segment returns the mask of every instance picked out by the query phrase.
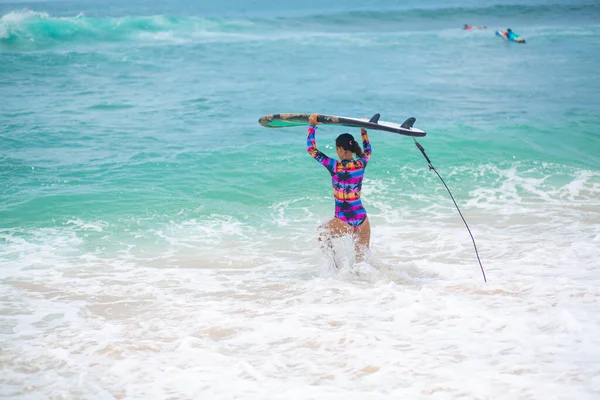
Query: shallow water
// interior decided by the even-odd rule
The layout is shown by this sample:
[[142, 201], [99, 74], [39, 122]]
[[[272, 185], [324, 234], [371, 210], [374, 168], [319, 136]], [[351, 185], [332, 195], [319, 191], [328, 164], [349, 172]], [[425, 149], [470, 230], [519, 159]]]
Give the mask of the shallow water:
[[[366, 399], [417, 398], [596, 399], [600, 393], [600, 316], [600, 140], [598, 4], [530, 1], [518, 6], [462, 0], [450, 7], [442, 2], [359, 2], [229, 2], [207, 5], [184, 2], [81, 2], [0, 3], [0, 364], [0, 396], [10, 398], [147, 398]], [[335, 271], [317, 245], [316, 227], [333, 215], [329, 174], [306, 154], [304, 128], [270, 130], [257, 125], [259, 116], [279, 112], [308, 112], [369, 117], [379, 111], [383, 120], [401, 122], [411, 115], [428, 135], [420, 141], [453, 193], [471, 227], [489, 282], [484, 284], [469, 235], [444, 188], [409, 138], [382, 132], [370, 132], [374, 154], [364, 180], [363, 199], [373, 228], [370, 258]], [[337, 128], [319, 127], [318, 148], [333, 156]], [[524, 46], [505, 42], [494, 36], [495, 29], [510, 27], [528, 41]], [[462, 24], [487, 25], [487, 30], [465, 32]]]

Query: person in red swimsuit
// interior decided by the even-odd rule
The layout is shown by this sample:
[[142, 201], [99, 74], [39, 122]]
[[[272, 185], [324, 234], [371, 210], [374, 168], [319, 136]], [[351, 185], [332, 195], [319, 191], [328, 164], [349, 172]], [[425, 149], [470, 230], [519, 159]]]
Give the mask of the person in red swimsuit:
[[473, 26], [466, 24], [465, 23], [463, 29], [466, 30], [474, 30], [483, 29], [487, 29], [487, 26]]

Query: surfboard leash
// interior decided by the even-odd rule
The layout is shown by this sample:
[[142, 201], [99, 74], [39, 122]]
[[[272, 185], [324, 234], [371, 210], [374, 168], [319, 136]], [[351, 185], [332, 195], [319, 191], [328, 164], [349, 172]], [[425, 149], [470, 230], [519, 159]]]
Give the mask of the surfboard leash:
[[481, 271], [483, 275], [484, 282], [487, 282], [486, 276], [479, 256], [477, 247], [474, 238], [468, 225], [452, 194], [450, 190], [445, 182], [441, 176], [432, 164], [423, 147], [418, 143], [414, 137], [413, 138], [416, 146], [420, 150], [427, 162], [430, 170], [433, 170], [439, 178], [445, 187], [449, 194], [455, 206], [467, 229], [472, 240], [477, 258]]

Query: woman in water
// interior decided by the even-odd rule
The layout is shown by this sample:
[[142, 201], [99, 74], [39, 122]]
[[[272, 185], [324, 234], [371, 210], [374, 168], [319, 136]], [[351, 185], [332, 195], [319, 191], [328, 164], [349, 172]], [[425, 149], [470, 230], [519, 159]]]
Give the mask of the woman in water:
[[[364, 151], [351, 134], [345, 133], [338, 136], [336, 140], [336, 151], [340, 161], [330, 158], [317, 149], [315, 139], [316, 126], [318, 122], [318, 114], [312, 114], [309, 118], [310, 125], [308, 130], [307, 147], [308, 153], [328, 170], [332, 177], [335, 205], [335, 217], [321, 226], [322, 233], [320, 239], [326, 241], [330, 247], [330, 238], [349, 234], [354, 237], [359, 258], [362, 258], [362, 252], [370, 246], [370, 225], [366, 211], [361, 202], [361, 191], [364, 171], [371, 157], [371, 146], [366, 130], [361, 128], [361, 134]], [[354, 159], [354, 153], [358, 158]]]

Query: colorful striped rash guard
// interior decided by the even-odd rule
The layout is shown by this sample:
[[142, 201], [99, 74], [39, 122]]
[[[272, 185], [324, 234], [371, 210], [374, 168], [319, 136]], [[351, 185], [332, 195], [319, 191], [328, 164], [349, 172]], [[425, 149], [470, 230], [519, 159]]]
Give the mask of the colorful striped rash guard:
[[364, 222], [367, 217], [367, 213], [361, 202], [361, 191], [364, 172], [372, 153], [369, 139], [366, 130], [361, 131], [364, 155], [359, 159], [338, 161], [327, 156], [316, 148], [315, 135], [316, 127], [310, 126], [308, 130], [307, 147], [307, 151], [314, 159], [327, 168], [331, 175], [335, 202], [335, 217], [357, 229]]

